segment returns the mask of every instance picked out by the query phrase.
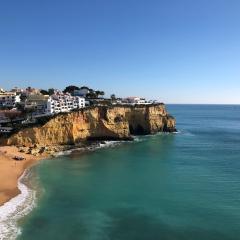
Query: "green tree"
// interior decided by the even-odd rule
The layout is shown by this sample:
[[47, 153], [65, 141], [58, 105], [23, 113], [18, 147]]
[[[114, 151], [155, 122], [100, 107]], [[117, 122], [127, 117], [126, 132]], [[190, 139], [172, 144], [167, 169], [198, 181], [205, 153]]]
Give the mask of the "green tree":
[[96, 93], [93, 89], [89, 89], [89, 92], [86, 96], [86, 98], [97, 98], [97, 94]]
[[98, 98], [100, 94], [100, 91], [98, 90], [96, 91], [95, 92], [97, 98]]
[[113, 100], [116, 100], [116, 96], [117, 95], [113, 94], [109, 97]]
[[47, 90], [41, 89], [40, 92], [42, 95], [48, 95], [49, 93]]
[[21, 102], [24, 102], [27, 98], [28, 97], [24, 94], [21, 94], [20, 97]]
[[48, 90], [48, 95], [53, 95], [54, 94], [54, 90], [55, 89], [51, 88], [49, 89]]
[[105, 94], [105, 92], [103, 91], [98, 90], [95, 92], [98, 99], [99, 96], [104, 96]]
[[86, 89], [90, 90], [89, 87], [85, 86], [81, 86], [83, 87], [80, 87], [80, 89]]
[[72, 94], [74, 91], [75, 90], [80, 90], [80, 88], [76, 86], [72, 85], [68, 86], [64, 89], [63, 93], [64, 92], [65, 93], [69, 92], [68, 93]]

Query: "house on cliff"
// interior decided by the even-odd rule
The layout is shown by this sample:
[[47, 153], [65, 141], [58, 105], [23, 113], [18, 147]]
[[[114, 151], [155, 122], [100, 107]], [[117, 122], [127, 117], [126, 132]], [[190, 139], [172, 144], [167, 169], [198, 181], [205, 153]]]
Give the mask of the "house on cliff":
[[0, 107], [5, 107], [12, 108], [16, 106], [16, 104], [20, 102], [20, 96], [15, 93], [17, 92], [0, 92]]
[[128, 97], [124, 99], [123, 99], [122, 103], [133, 104], [133, 105], [136, 104], [149, 104], [151, 103], [147, 102], [145, 98], [137, 97]]
[[85, 99], [81, 97], [75, 96], [71, 96], [70, 94], [61, 92], [60, 91], [56, 91], [53, 95], [49, 96], [50, 95], [44, 95], [38, 94], [30, 95], [26, 98], [24, 109], [33, 112], [34, 115], [54, 114], [62, 112], [68, 112], [74, 109], [83, 108], [85, 107]]

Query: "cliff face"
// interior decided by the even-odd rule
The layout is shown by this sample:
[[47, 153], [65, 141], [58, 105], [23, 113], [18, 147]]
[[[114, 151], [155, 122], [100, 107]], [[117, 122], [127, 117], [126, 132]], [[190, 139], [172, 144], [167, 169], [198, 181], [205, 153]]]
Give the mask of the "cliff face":
[[25, 128], [12, 135], [8, 138], [4, 140], [4, 144], [8, 145], [27, 146], [31, 146], [35, 144], [46, 145], [74, 144], [81, 141], [86, 140], [98, 139], [121, 140], [130, 139], [132, 135], [152, 134], [161, 131], [170, 132], [175, 131], [175, 119], [167, 114], [165, 107], [162, 103], [157, 105], [143, 106], [122, 106], [100, 107], [88, 108], [77, 111], [64, 114], [60, 114], [55, 116], [42, 126], [40, 126]]

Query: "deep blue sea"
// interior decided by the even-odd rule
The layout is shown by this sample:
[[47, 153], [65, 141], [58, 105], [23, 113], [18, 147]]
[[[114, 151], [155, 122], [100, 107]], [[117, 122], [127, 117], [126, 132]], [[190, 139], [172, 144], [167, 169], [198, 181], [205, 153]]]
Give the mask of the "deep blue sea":
[[76, 239], [83, 240], [240, 240], [240, 106], [206, 105], [168, 105], [167, 110], [176, 117], [178, 134], [159, 134], [152, 136], [139, 137], [133, 142], [129, 142], [113, 145], [86, 153], [77, 152], [50, 160], [43, 161], [31, 170], [39, 185], [40, 193], [38, 197], [37, 206], [32, 212], [19, 222], [22, 234], [17, 238], [23, 240], [72, 240]]

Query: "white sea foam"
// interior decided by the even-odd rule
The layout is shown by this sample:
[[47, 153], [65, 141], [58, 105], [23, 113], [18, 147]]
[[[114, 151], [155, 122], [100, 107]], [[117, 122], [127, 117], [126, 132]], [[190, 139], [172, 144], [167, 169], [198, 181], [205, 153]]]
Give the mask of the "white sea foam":
[[149, 138], [153, 138], [161, 134], [162, 136], [162, 133], [158, 133], [156, 134], [152, 134], [137, 136], [135, 135], [134, 137], [133, 135], [134, 141], [132, 141], [132, 143], [137, 142], [141, 142], [149, 140]]
[[70, 155], [74, 150], [78, 150], [77, 149], [73, 149], [71, 150], [61, 151], [54, 154], [55, 157], [67, 155]]
[[179, 130], [177, 131], [172, 132], [175, 134], [182, 134], [182, 130]]
[[55, 157], [64, 156], [72, 154], [73, 152], [80, 151], [85, 151], [85, 150], [89, 151], [93, 151], [98, 149], [103, 148], [113, 147], [120, 144], [121, 143], [123, 143], [123, 141], [103, 141], [95, 144], [90, 145], [85, 147], [74, 148], [69, 150], [61, 151], [54, 154]]
[[144, 139], [140, 137], [136, 136], [134, 136], [134, 142], [140, 142], [144, 141]]
[[123, 142], [121, 141], [104, 141], [102, 142], [101, 142], [95, 145], [87, 147], [88, 150], [93, 150], [91, 151], [102, 148], [106, 148], [113, 147], [120, 144], [121, 143]]
[[7, 202], [2, 206], [0, 208], [0, 240], [11, 240], [16, 239], [19, 234], [21, 234], [21, 230], [19, 226], [18, 225], [18, 221], [23, 217], [26, 215], [35, 207], [36, 203], [36, 191], [29, 188], [23, 183], [23, 178], [27, 177], [29, 173], [29, 171], [25, 171], [23, 175], [20, 178], [18, 182], [18, 187], [21, 192], [21, 193]]

